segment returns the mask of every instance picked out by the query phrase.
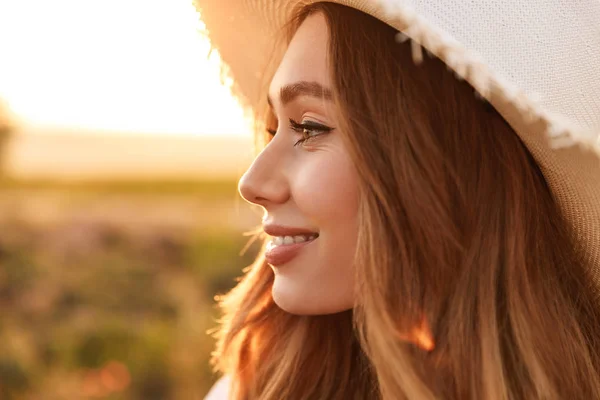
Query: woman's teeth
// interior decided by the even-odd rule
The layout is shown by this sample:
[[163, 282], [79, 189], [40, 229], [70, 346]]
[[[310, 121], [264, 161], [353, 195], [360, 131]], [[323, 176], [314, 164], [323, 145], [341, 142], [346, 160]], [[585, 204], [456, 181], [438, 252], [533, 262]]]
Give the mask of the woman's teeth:
[[319, 236], [316, 234], [311, 234], [309, 235], [283, 236], [274, 236], [271, 241], [272, 245], [276, 246], [283, 245], [288, 245], [296, 243], [301, 243], [315, 239]]

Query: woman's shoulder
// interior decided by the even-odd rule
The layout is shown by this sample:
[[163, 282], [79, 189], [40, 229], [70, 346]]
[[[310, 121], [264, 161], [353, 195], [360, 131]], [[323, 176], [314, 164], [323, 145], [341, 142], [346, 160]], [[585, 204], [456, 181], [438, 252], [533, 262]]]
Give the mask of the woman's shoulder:
[[203, 400], [228, 400], [229, 396], [230, 377], [226, 375], [219, 379], [213, 386], [209, 392]]

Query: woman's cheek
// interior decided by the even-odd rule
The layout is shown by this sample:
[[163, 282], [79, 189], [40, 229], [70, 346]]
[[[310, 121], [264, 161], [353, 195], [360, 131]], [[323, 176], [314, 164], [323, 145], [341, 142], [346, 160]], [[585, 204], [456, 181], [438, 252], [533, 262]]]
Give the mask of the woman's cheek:
[[296, 200], [297, 206], [311, 219], [330, 219], [336, 216], [347, 218], [356, 213], [358, 208], [358, 198], [357, 177], [349, 159], [343, 154], [329, 152], [320, 154], [313, 153], [314, 156], [321, 156], [313, 158], [311, 163], [306, 163], [302, 168], [297, 170], [296, 183], [293, 188], [293, 196]]

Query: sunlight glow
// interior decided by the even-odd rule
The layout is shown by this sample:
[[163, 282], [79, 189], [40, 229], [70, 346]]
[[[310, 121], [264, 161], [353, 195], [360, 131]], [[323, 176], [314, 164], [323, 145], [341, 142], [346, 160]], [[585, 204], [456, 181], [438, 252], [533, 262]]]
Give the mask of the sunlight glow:
[[219, 81], [219, 55], [215, 51], [208, 58], [209, 42], [200, 32], [202, 25], [191, 0], [110, 0], [96, 1], [70, 0], [0, 0], [0, 96], [6, 100], [13, 112], [29, 124], [37, 125], [150, 133], [219, 134], [249, 135], [250, 122], [238, 102]]

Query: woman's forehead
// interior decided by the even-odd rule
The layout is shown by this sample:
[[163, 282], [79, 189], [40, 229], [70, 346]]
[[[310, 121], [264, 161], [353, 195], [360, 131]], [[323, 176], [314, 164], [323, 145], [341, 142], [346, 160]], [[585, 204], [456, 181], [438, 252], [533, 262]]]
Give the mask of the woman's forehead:
[[271, 82], [269, 89], [269, 98], [274, 104], [279, 102], [282, 89], [301, 82], [311, 82], [326, 88], [330, 87], [329, 69], [327, 65], [328, 39], [328, 30], [325, 18], [321, 13], [311, 15], [301, 24], [292, 39]]

